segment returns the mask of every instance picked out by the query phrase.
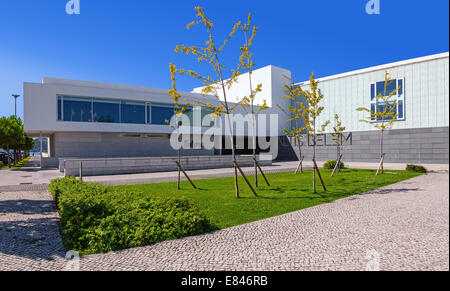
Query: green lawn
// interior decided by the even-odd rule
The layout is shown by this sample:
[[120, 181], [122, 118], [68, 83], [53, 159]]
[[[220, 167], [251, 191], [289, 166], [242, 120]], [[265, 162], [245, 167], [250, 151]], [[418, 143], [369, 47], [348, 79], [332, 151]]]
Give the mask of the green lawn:
[[[376, 177], [373, 170], [344, 169], [338, 177], [330, 178], [331, 170], [321, 170], [328, 191], [324, 192], [319, 184], [317, 194], [312, 194], [312, 171], [307, 171], [302, 174], [282, 173], [267, 175], [272, 187], [262, 186], [257, 189], [258, 197], [253, 196], [244, 181], [240, 178], [241, 199], [235, 199], [233, 178], [224, 178], [200, 180], [194, 181], [199, 189], [194, 191], [187, 181], [182, 181], [182, 190], [178, 191], [174, 182], [123, 186], [115, 186], [119, 189], [135, 190], [159, 196], [170, 197], [185, 197], [205, 211], [212, 221], [220, 228], [224, 228], [279, 215], [325, 203], [371, 190], [418, 176], [421, 174], [402, 171], [385, 171], [384, 175]], [[249, 176], [249, 180], [253, 182], [254, 178]], [[260, 184], [265, 183], [261, 177]]]
[[[11, 167], [11, 169], [19, 169], [26, 165], [27, 163], [31, 158], [31, 156], [28, 157], [22, 160], [15, 165], [12, 164]], [[2, 167], [0, 167], [0, 170], [5, 169], [9, 169], [7, 164]]]

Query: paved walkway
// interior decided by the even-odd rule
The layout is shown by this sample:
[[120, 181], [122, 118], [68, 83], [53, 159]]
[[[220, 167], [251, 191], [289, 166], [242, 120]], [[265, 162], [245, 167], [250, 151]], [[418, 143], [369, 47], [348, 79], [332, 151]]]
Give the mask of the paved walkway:
[[[80, 260], [81, 270], [365, 270], [368, 264], [372, 267], [379, 265], [381, 270], [449, 270], [449, 172], [440, 172], [422, 176], [374, 191], [284, 215], [206, 234], [112, 253], [87, 256]], [[0, 193], [0, 225], [0, 270], [10, 269], [29, 270], [63, 270], [66, 263], [59, 240], [55, 215], [48, 194], [44, 192], [26, 192], [22, 194], [16, 193]]]

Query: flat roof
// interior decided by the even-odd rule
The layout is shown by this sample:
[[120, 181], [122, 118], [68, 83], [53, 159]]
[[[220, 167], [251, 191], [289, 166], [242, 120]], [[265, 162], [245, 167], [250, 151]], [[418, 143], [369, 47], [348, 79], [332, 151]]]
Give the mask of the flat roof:
[[[385, 70], [391, 68], [405, 65], [417, 63], [434, 60], [436, 59], [447, 58], [449, 57], [449, 52], [445, 52], [443, 53], [437, 54], [421, 57], [400, 61], [386, 64], [357, 70], [352, 71], [328, 76], [316, 79], [319, 81], [324, 81], [341, 78], [364, 73], [381, 70]], [[301, 85], [308, 84], [309, 80], [307, 81], [299, 82], [293, 85]]]
[[[142, 86], [125, 85], [109, 83], [98, 82], [77, 80], [57, 78], [44, 77], [42, 80], [42, 84], [51, 85], [58, 85], [79, 87], [96, 88], [105, 89], [109, 89], [138, 92], [168, 94], [168, 89], [155, 88]], [[179, 91], [179, 93], [185, 96], [194, 96], [194, 94], [197, 98], [199, 94], [197, 93], [183, 91]]]

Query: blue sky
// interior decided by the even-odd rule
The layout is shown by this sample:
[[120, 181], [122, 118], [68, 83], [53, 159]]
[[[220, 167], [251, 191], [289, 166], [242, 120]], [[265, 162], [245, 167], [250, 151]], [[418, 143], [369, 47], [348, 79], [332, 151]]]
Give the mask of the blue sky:
[[[364, 11], [367, 0], [291, 1], [245, 1], [241, 0], [213, 1], [168, 0], [164, 1], [132, 0], [80, 0], [81, 15], [68, 15], [65, 11], [66, 0], [0, 0], [0, 116], [14, 114], [14, 103], [11, 93], [22, 94], [23, 82], [40, 82], [43, 76], [165, 88], [170, 88], [168, 64], [172, 63], [208, 74], [206, 66], [194, 63], [191, 57], [174, 54], [174, 47], [179, 43], [201, 45], [205, 39], [205, 33], [198, 27], [188, 31], [184, 28], [195, 16], [193, 8], [200, 5], [214, 22], [217, 39], [225, 38], [236, 20], [246, 20], [248, 12], [252, 12], [255, 24], [260, 28], [254, 44], [255, 64], [259, 67], [274, 65], [292, 70], [295, 81], [305, 81], [313, 70], [318, 77], [386, 63], [449, 51], [449, 0], [424, 1], [412, 0], [380, 0], [381, 15], [369, 15]], [[242, 36], [237, 35], [223, 55], [224, 63], [230, 67], [236, 64]], [[180, 90], [189, 91], [200, 84], [184, 77], [178, 84]], [[18, 114], [22, 117], [23, 105], [21, 96], [18, 103]]]

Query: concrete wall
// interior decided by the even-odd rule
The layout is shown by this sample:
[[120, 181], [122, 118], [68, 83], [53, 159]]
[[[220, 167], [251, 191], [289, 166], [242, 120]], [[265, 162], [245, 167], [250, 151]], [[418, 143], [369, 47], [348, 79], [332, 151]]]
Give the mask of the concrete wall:
[[[383, 148], [386, 155], [385, 161], [396, 163], [416, 163], [445, 164], [449, 163], [449, 127], [441, 127], [437, 128], [401, 129], [386, 131]], [[349, 141], [345, 143], [343, 154], [343, 161], [360, 162], [379, 162], [380, 158], [380, 131], [364, 131], [362, 132], [352, 132], [352, 143]], [[336, 160], [336, 149], [331, 136], [327, 136], [325, 141], [323, 137], [318, 140], [316, 150], [316, 161]], [[303, 137], [302, 155], [304, 155], [306, 160], [311, 160], [313, 149]], [[298, 157], [298, 148], [293, 144]], [[345, 136], [349, 135], [346, 132]], [[310, 141], [311, 146], [313, 141]], [[329, 146], [324, 145], [325, 143]]]
[[[67, 132], [65, 133], [55, 133], [53, 137], [54, 143], [53, 153], [55, 157], [62, 158], [101, 158], [124, 157], [129, 157], [176, 156], [177, 152], [170, 145], [170, 141], [168, 137], [149, 136], [145, 135], [143, 137], [129, 134], [109, 133], [91, 133], [83, 132], [75, 133]], [[202, 155], [214, 155], [214, 150], [183, 150], [183, 155], [197, 156]]]
[[[175, 162], [178, 158], [174, 157], [151, 157], [149, 158], [127, 158], [105, 159], [88, 159], [82, 160], [82, 172], [83, 176], [124, 174], [157, 172], [166, 171], [175, 171], [178, 169]], [[181, 164], [185, 170], [203, 169], [233, 167], [230, 156], [212, 156], [208, 157], [198, 156], [192, 156], [190, 157], [182, 157]], [[76, 159], [60, 159], [60, 170], [64, 172], [66, 176], [79, 176], [80, 170], [80, 160]], [[249, 156], [237, 156], [237, 161], [241, 167], [253, 166], [253, 159]], [[273, 161], [259, 161], [262, 166], [270, 165]]]

